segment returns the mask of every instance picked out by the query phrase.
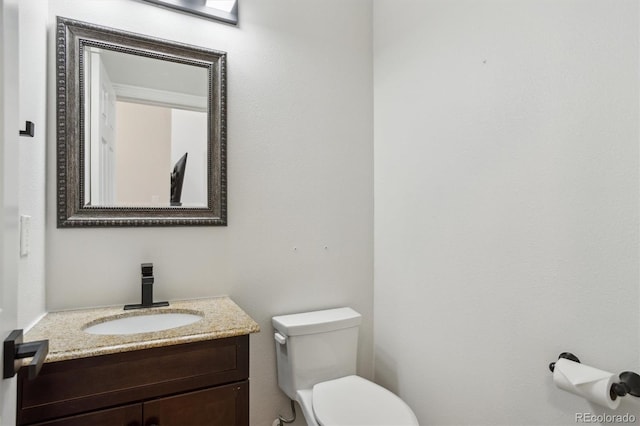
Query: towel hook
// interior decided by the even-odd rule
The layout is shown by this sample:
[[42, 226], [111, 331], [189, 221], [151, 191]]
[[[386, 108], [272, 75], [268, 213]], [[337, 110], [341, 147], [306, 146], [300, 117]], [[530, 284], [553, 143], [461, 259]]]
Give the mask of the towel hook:
[[13, 330], [4, 341], [3, 366], [3, 379], [12, 378], [17, 372], [21, 365], [17, 360], [24, 358], [33, 357], [31, 362], [28, 365], [28, 376], [30, 380], [34, 379], [39, 373], [43, 365], [45, 359], [48, 353], [49, 341], [45, 340], [23, 343], [23, 330]]
[[24, 136], [33, 137], [35, 132], [35, 125], [34, 123], [30, 121], [26, 121], [25, 124], [25, 130], [20, 130], [19, 134], [21, 135], [19, 136]]

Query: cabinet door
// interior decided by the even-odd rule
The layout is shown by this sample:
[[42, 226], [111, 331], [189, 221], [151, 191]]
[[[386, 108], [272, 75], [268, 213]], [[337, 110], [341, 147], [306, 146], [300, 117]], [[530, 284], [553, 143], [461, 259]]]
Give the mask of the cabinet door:
[[128, 426], [142, 426], [142, 404], [133, 404], [126, 406], [96, 411], [91, 413], [68, 417], [60, 419], [37, 424], [36, 426]]
[[143, 405], [144, 426], [156, 425], [161, 426], [229, 426], [233, 425], [242, 426], [248, 426], [249, 422], [248, 415], [248, 381], [244, 381], [222, 386], [178, 395], [147, 402]]

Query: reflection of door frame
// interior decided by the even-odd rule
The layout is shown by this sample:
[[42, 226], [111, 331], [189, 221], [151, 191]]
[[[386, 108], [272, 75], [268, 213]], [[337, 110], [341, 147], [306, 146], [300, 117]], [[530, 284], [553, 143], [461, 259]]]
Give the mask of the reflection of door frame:
[[[0, 250], [0, 337], [4, 340], [10, 331], [16, 327], [17, 319], [17, 288], [19, 255], [18, 244], [18, 140], [19, 136], [18, 113], [18, 0], [0, 0], [0, 42], [2, 46], [0, 50]], [[15, 424], [16, 400], [16, 378], [0, 380], [0, 425]]]
[[111, 83], [118, 101], [122, 101], [145, 104], [170, 108], [181, 109], [193, 111], [208, 112], [207, 96], [200, 96], [164, 90], [155, 89], [139, 86], [135, 86], [119, 83]]

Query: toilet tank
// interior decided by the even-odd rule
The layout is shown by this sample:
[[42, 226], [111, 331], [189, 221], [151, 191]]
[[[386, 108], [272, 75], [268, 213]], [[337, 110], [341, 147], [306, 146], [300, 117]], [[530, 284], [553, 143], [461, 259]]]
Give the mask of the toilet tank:
[[272, 323], [275, 329], [277, 367], [279, 387], [292, 399], [297, 400], [297, 390], [310, 389], [318, 383], [356, 373], [356, 363], [359, 326], [361, 322], [361, 315], [352, 308], [340, 308], [272, 317]]

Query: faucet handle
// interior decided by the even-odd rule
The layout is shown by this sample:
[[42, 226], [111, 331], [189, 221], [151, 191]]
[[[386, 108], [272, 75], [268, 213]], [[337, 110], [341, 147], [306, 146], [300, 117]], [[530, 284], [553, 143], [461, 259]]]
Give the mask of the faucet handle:
[[144, 277], [153, 276], [153, 263], [142, 263], [141, 266], [142, 276]]

